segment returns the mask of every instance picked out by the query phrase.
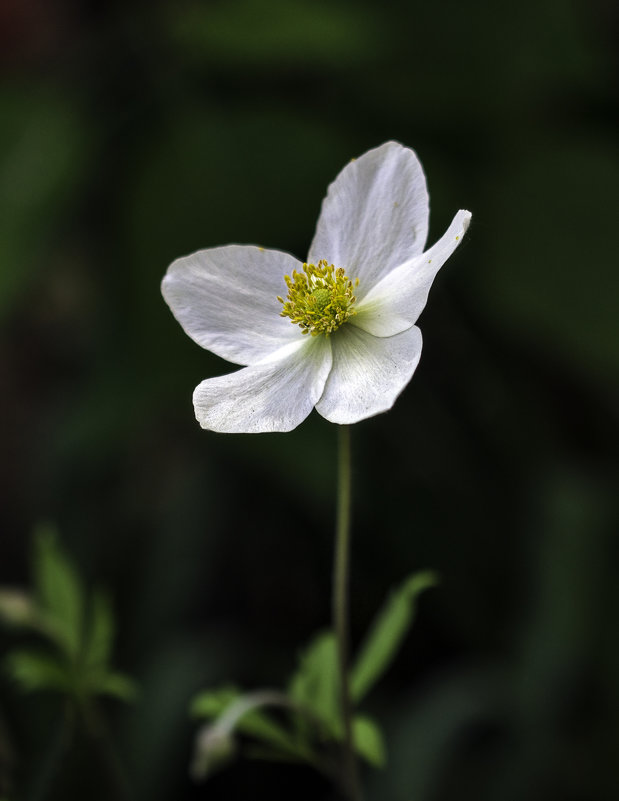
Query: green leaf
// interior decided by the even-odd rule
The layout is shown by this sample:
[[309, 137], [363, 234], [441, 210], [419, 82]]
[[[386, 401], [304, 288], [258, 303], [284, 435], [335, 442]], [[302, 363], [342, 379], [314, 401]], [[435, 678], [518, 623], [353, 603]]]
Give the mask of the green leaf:
[[87, 667], [106, 667], [109, 661], [115, 629], [112, 609], [108, 596], [99, 591], [94, 591], [91, 600], [88, 627], [85, 638], [84, 663]]
[[66, 666], [57, 657], [44, 652], [33, 650], [15, 650], [7, 655], [5, 664], [11, 676], [21, 687], [24, 691], [29, 692], [40, 690], [53, 690], [68, 691], [71, 687], [72, 681]]
[[429, 570], [410, 576], [391, 596], [380, 611], [369, 631], [356, 659], [350, 675], [351, 687], [351, 696], [354, 702], [359, 702], [385, 671], [395, 656], [414, 618], [417, 597], [424, 590], [435, 585], [437, 581], [437, 575]]
[[369, 763], [376, 767], [384, 767], [386, 760], [386, 750], [382, 733], [377, 724], [369, 718], [364, 716], [356, 716], [353, 720], [353, 738], [356, 751]]
[[[264, 711], [258, 708], [250, 708], [233, 721], [230, 732], [237, 732], [253, 737], [274, 748], [283, 756], [296, 758], [304, 758], [308, 751], [298, 744], [292, 742], [292, 734], [283, 726], [277, 723]], [[215, 690], [203, 691], [192, 701], [190, 710], [192, 715], [209, 719], [217, 719], [216, 726], [236, 704], [246, 701], [251, 704], [253, 698], [260, 700], [261, 692], [245, 695], [231, 686]]]
[[282, 726], [276, 723], [264, 712], [256, 709], [245, 714], [238, 722], [235, 729], [245, 734], [250, 735], [264, 742], [275, 746], [286, 753], [293, 751], [296, 753], [296, 749], [291, 745], [291, 734]]
[[128, 676], [108, 670], [114, 631], [114, 621], [110, 603], [106, 595], [94, 590], [89, 600], [89, 616], [85, 622], [85, 593], [81, 582], [74, 568], [57, 543], [55, 532], [49, 527], [41, 527], [35, 534], [33, 567], [36, 603], [27, 595], [13, 591], [0, 591], [0, 617], [19, 625], [27, 626], [49, 638], [56, 648], [56, 655], [31, 651], [17, 651], [10, 655], [7, 665], [14, 678], [27, 690], [56, 689], [71, 693], [80, 698], [96, 694], [104, 694], [130, 701], [136, 695], [136, 686]]
[[343, 731], [341, 721], [339, 702], [339, 684], [336, 642], [333, 632], [323, 632], [315, 638], [301, 655], [299, 668], [292, 678], [288, 688], [288, 695], [296, 703], [309, 709], [314, 717], [322, 721], [333, 736], [340, 737]]
[[190, 707], [190, 715], [194, 717], [210, 719], [218, 717], [229, 705], [241, 695], [241, 691], [232, 686], [228, 685], [217, 689], [202, 691], [191, 700]]
[[43, 527], [35, 534], [34, 575], [36, 595], [49, 623], [50, 634], [70, 657], [75, 659], [79, 654], [83, 632], [84, 604], [84, 595], [81, 583], [73, 567], [58, 545], [54, 531], [48, 527]]
[[121, 673], [115, 672], [110, 672], [102, 675], [87, 688], [94, 693], [108, 695], [126, 701], [130, 701], [134, 700], [137, 694], [137, 687], [134, 681], [129, 677]]

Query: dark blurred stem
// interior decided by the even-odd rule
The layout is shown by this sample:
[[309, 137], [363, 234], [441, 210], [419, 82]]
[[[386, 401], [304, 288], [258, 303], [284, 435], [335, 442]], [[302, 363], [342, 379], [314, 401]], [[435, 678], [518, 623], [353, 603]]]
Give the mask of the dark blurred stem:
[[114, 801], [133, 801], [133, 794], [125, 771], [104, 719], [93, 700], [82, 704], [82, 711], [83, 719], [94, 749], [97, 754], [99, 761], [108, 781], [109, 789], [113, 794]]
[[50, 796], [56, 778], [66, 752], [72, 739], [74, 719], [72, 706], [68, 701], [63, 706], [56, 730], [43, 759], [41, 766], [27, 795], [28, 801], [43, 801]]
[[341, 710], [344, 732], [344, 747], [343, 751], [344, 765], [344, 783], [349, 801], [361, 801], [362, 796], [353, 742], [352, 709], [348, 676], [349, 578], [351, 498], [351, 464], [350, 427], [345, 425], [338, 428], [338, 482], [336, 536], [333, 581], [333, 623], [337, 642]]

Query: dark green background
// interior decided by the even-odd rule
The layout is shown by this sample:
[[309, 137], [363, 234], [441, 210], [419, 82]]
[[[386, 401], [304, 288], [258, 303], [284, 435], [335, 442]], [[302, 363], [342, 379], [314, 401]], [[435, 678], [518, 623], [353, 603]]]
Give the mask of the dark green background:
[[[308, 770], [240, 761], [203, 787], [191, 785], [187, 772], [194, 726], [186, 715], [194, 691], [232, 679], [247, 689], [284, 684], [300, 647], [328, 621], [336, 430], [315, 414], [289, 435], [223, 436], [201, 431], [192, 416], [191, 393], [198, 381], [231, 368], [186, 338], [160, 297], [159, 283], [170, 260], [199, 248], [234, 242], [280, 248], [305, 257], [326, 186], [349, 159], [391, 138], [415, 148], [426, 170], [432, 205], [430, 242], [440, 236], [459, 207], [474, 212], [466, 240], [439, 275], [421, 321], [425, 344], [420, 368], [391, 413], [354, 426], [353, 640], [356, 644], [389, 589], [416, 568], [435, 567], [444, 583], [423, 597], [418, 622], [394, 667], [366, 704], [388, 732], [388, 769], [367, 775], [368, 796], [377, 801], [611, 801], [619, 796], [619, 699], [617, 486], [618, 297], [617, 7], [607, 0], [547, 0], [392, 3], [271, 0], [88, 3], [5, 0], [0, 21], [0, 422], [1, 432], [0, 583], [26, 584], [32, 527], [53, 520], [86, 579], [111, 588], [119, 618], [117, 665], [139, 680], [143, 692], [134, 708], [109, 703], [111, 724], [140, 799], [330, 799], [331, 790]], [[0, 777], [24, 796], [52, 732], [55, 699], [23, 699], [4, 677], [0, 682]], [[110, 798], [87, 749], [76, 749], [65, 765], [57, 798]]]

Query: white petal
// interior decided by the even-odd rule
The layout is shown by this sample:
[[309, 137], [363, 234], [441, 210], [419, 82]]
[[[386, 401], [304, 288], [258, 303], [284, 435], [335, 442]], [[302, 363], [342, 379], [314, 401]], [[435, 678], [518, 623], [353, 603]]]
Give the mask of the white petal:
[[416, 326], [392, 337], [377, 338], [356, 327], [346, 324], [332, 336], [333, 365], [322, 396], [316, 405], [317, 411], [332, 423], [351, 424], [389, 410], [412, 376], [419, 361], [422, 345], [421, 333]]
[[376, 336], [389, 337], [407, 329], [414, 325], [426, 304], [430, 287], [438, 271], [462, 240], [471, 218], [470, 211], [460, 210], [441, 239], [425, 253], [406, 262], [381, 279], [356, 306], [357, 315], [351, 319], [351, 323]]
[[194, 391], [193, 400], [196, 417], [203, 428], [224, 433], [236, 433], [283, 432], [292, 430], [307, 417], [322, 393], [332, 364], [330, 341], [322, 336], [313, 338], [308, 336], [298, 342], [284, 347], [264, 361], [223, 376], [205, 380]]
[[189, 256], [178, 259], [171, 264], [162, 283], [162, 293], [174, 315], [188, 335], [201, 346], [230, 361], [240, 364], [253, 363], [287, 343], [299, 339], [302, 335], [300, 328], [292, 324], [289, 319], [280, 317], [282, 306], [277, 299], [277, 295], [285, 297], [288, 291], [283, 277], [301, 265], [288, 253], [251, 246], [230, 245], [199, 251]]
[[358, 298], [362, 298], [380, 278], [413, 256], [422, 253], [427, 235], [429, 210], [425, 176], [415, 153], [395, 142], [388, 142], [353, 161], [344, 168], [330, 186], [322, 207], [308, 261], [315, 263], [322, 258], [343, 269], [351, 279], [360, 278], [360, 284], [356, 292]]

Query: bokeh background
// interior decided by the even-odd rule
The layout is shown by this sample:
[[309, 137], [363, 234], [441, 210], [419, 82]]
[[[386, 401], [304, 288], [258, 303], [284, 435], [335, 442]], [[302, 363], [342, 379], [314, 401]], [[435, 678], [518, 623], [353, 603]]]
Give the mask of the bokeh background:
[[[368, 798], [383, 801], [608, 801], [619, 797], [618, 488], [618, 297], [617, 6], [608, 0], [522, 0], [517, 4], [284, 0], [109, 2], [3, 0], [0, 12], [0, 431], [0, 584], [28, 586], [31, 533], [40, 520], [52, 521], [86, 580], [110, 588], [119, 620], [115, 664], [138, 679], [142, 692], [134, 706], [111, 702], [105, 711], [139, 799], [331, 799], [332, 789], [308, 769], [240, 761], [202, 787], [187, 775], [195, 726], [186, 711], [195, 691], [232, 680], [247, 689], [284, 685], [301, 647], [329, 621], [336, 431], [316, 414], [287, 435], [221, 436], [201, 431], [192, 416], [191, 393], [198, 381], [231, 368], [187, 339], [160, 297], [159, 283], [170, 260], [199, 248], [232, 242], [261, 244], [305, 256], [326, 186], [349, 159], [390, 138], [416, 148], [427, 174], [432, 204], [430, 242], [440, 236], [459, 207], [474, 212], [467, 239], [440, 273], [421, 321], [425, 344], [420, 368], [391, 413], [354, 426], [355, 485], [352, 626], [356, 644], [391, 587], [416, 568], [436, 568], [443, 584], [422, 597], [417, 623], [398, 659], [365, 707], [385, 725], [390, 753], [386, 770], [366, 773]], [[0, 680], [1, 779], [12, 798], [27, 798], [58, 713], [55, 698], [24, 698], [4, 675]], [[65, 763], [54, 798], [110, 798], [87, 750], [76, 748]], [[16, 644], [15, 634], [0, 632], [2, 648]]]

